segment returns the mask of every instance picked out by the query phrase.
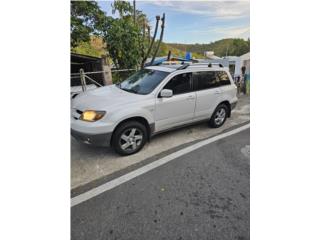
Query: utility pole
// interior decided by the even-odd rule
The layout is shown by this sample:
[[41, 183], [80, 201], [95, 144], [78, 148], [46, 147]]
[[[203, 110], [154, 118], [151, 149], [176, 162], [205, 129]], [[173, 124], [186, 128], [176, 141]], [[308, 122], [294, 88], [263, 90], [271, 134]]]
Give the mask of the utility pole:
[[134, 15], [134, 24], [136, 24], [136, 1], [134, 0], [133, 1]]
[[153, 56], [151, 61], [150, 64], [151, 65], [152, 65], [159, 50], [161, 42], [162, 42], [163, 38], [164, 31], [165, 25], [165, 13], [163, 13], [163, 17], [161, 19], [162, 22], [161, 27], [161, 32], [159, 41]]
[[[152, 39], [151, 40], [151, 45], [150, 43], [149, 48], [147, 52], [147, 53], [143, 59], [141, 63], [141, 68], [145, 67], [144, 66], [144, 64], [150, 54], [153, 47], [154, 42], [157, 34], [158, 28], [160, 18], [161, 17], [157, 15], [156, 18], [156, 24], [154, 34]], [[149, 32], [150, 34], [150, 29]]]

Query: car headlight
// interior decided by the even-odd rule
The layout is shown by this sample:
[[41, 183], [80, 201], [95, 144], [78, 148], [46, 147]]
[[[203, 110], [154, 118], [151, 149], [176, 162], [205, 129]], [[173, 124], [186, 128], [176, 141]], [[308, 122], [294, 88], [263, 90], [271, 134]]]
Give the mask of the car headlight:
[[91, 122], [94, 122], [102, 118], [106, 113], [105, 111], [97, 111], [91, 110], [87, 110], [83, 112], [80, 117], [80, 120]]

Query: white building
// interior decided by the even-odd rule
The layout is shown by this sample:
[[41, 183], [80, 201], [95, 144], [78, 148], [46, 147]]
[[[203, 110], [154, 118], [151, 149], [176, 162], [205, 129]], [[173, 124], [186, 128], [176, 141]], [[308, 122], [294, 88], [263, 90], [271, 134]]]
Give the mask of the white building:
[[227, 59], [229, 63], [229, 70], [231, 74], [235, 78], [240, 76], [241, 74], [241, 61], [240, 57], [234, 56], [226, 56], [225, 59]]
[[246, 68], [246, 73], [250, 73], [250, 52], [247, 53], [239, 57], [237, 56], [226, 56], [225, 59], [227, 59], [229, 63], [229, 70], [231, 74], [235, 77], [239, 77], [242, 73], [241, 74], [241, 69], [244, 65]]
[[247, 53], [241, 56], [240, 57], [242, 65], [243, 66], [247, 67], [246, 68], [246, 74], [250, 74], [250, 52]]
[[214, 51], [205, 51], [204, 54], [205, 57], [209, 59], [221, 59], [221, 58], [215, 55], [214, 56]]

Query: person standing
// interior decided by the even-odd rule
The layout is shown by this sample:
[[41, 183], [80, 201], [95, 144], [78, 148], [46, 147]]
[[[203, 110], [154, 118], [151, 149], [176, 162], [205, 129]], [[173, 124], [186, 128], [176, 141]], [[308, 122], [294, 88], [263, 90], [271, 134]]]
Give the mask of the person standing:
[[246, 66], [242, 66], [241, 69], [241, 74], [242, 72], [241, 77], [241, 81], [242, 85], [241, 83], [242, 87], [241, 89], [245, 95], [246, 93], [246, 85], [245, 80]]

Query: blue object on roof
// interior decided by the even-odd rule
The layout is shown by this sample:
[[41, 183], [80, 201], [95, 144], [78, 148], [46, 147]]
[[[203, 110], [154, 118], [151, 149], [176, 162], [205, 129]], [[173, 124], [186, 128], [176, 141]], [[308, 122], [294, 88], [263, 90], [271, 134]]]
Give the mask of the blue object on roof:
[[180, 61], [190, 61], [190, 58], [189, 60], [185, 58], [177, 57], [176, 57], [172, 59], [175, 59], [173, 60]]
[[[167, 58], [165, 57], [156, 57], [153, 63], [153, 65], [161, 65], [162, 62], [166, 61]], [[150, 57], [149, 62], [148, 60], [145, 64], [145, 66], [150, 66], [150, 63], [151, 59]]]
[[187, 61], [192, 59], [192, 53], [190, 52], [186, 52], [185, 58]]
[[161, 58], [158, 58], [154, 60], [153, 64], [156, 65], [160, 64], [165, 61], [166, 61], [167, 58], [165, 57]]

